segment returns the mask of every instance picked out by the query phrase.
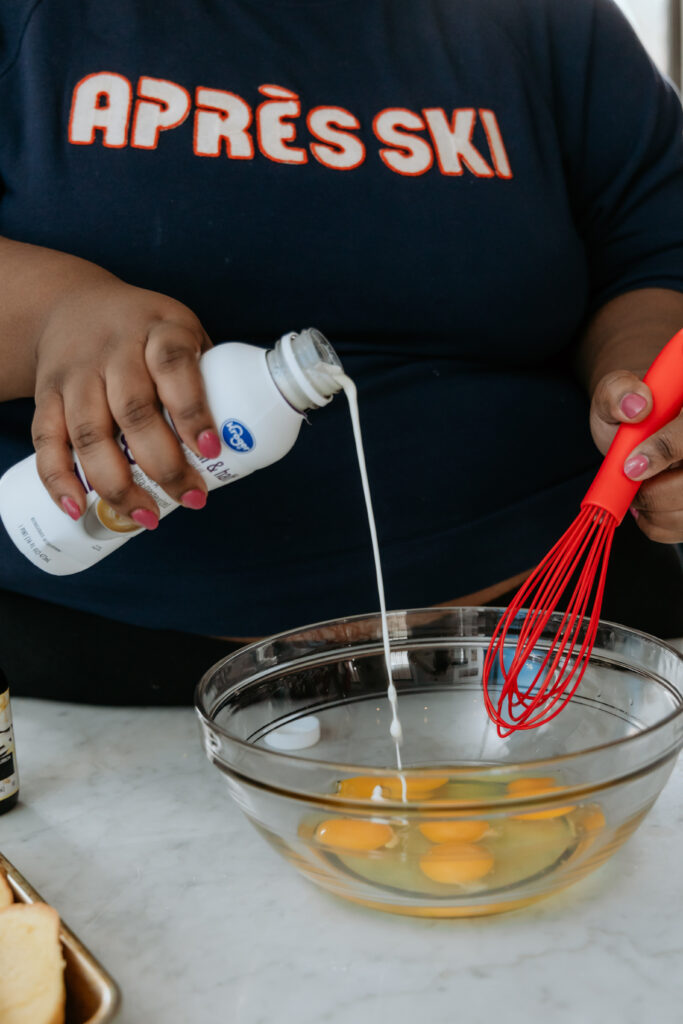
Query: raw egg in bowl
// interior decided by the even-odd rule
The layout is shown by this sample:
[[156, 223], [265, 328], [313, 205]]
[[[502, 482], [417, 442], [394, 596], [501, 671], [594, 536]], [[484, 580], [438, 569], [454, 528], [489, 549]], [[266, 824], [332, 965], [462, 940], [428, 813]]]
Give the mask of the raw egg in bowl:
[[[196, 689], [196, 704], [206, 753], [226, 781], [231, 796], [264, 837], [304, 876], [338, 896], [389, 912], [428, 916], [472, 916], [517, 909], [578, 881], [609, 858], [640, 824], [666, 783], [683, 741], [683, 657], [658, 639], [604, 621], [600, 624], [593, 653], [579, 690], [558, 717], [546, 725], [501, 738], [487, 716], [480, 685], [483, 659], [502, 610], [489, 608], [430, 608], [389, 613], [392, 670], [403, 734], [398, 751], [389, 731], [391, 716], [379, 615], [356, 616], [301, 628], [243, 647], [207, 671]], [[559, 615], [552, 618], [527, 668], [533, 674], [558, 627]]]

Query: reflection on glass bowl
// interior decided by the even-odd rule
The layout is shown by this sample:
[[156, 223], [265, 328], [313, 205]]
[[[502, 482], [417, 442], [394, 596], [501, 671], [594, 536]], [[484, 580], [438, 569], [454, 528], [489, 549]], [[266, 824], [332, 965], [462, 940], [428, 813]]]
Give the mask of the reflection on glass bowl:
[[[426, 916], [464, 916], [494, 913], [523, 906], [576, 882], [605, 861], [639, 825], [669, 777], [683, 739], [683, 657], [652, 637], [608, 623], [601, 623], [592, 657], [579, 691], [558, 718], [539, 729], [522, 731], [501, 739], [486, 715], [481, 693], [481, 662], [502, 610], [486, 608], [435, 608], [390, 613], [392, 663], [404, 736], [402, 777], [396, 766], [379, 619], [374, 615], [331, 621], [284, 634], [244, 647], [209, 670], [197, 686], [196, 703], [207, 755], [226, 780], [232, 797], [267, 840], [306, 877], [339, 896], [385, 911]], [[313, 742], [292, 750], [273, 740], [279, 729], [293, 736], [292, 723], [314, 716]], [[548, 641], [559, 625], [557, 616], [548, 624]], [[543, 659], [545, 638], [535, 657]]]

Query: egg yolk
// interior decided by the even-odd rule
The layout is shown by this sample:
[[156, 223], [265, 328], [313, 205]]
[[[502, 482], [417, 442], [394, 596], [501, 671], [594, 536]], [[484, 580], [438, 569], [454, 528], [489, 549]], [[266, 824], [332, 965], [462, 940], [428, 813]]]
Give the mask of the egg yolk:
[[[434, 793], [448, 782], [448, 777], [433, 776], [422, 778], [413, 778], [409, 777], [405, 779], [406, 799], [416, 801], [431, 797]], [[402, 781], [400, 777], [396, 776], [388, 780], [387, 790], [389, 795], [394, 799], [402, 799], [403, 792]]]
[[381, 823], [348, 818], [337, 818], [324, 821], [316, 829], [315, 838], [322, 845], [333, 848], [354, 852], [365, 852], [378, 849], [386, 845], [394, 836], [393, 829], [388, 825]]
[[[551, 795], [553, 791], [559, 789], [553, 777], [536, 777], [516, 780], [507, 785], [508, 796], [515, 798], [546, 794]], [[566, 816], [574, 810], [575, 806], [561, 806], [511, 816], [517, 820], [538, 820], [549, 819]]]
[[551, 808], [540, 811], [522, 814], [513, 816], [513, 820], [538, 820], [551, 819], [566, 816], [576, 810], [574, 805], [555, 808]]
[[343, 796], [353, 799], [371, 799], [376, 788], [379, 787], [383, 790], [388, 781], [386, 778], [377, 776], [369, 777], [357, 776], [341, 780], [338, 785], [338, 793]]
[[[357, 776], [341, 780], [338, 786], [338, 793], [350, 799], [370, 800], [379, 788], [384, 799], [403, 800], [403, 781], [399, 775], [383, 777], [379, 776]], [[405, 778], [406, 799], [416, 801], [430, 796], [448, 781], [448, 777], [433, 776], [424, 778]]]
[[478, 880], [490, 872], [494, 864], [493, 855], [483, 847], [467, 843], [443, 843], [435, 846], [420, 858], [420, 870], [433, 881], [445, 884], [464, 884]]
[[584, 831], [589, 832], [601, 831], [606, 825], [606, 820], [602, 810], [598, 807], [591, 807], [586, 810], [580, 819], [580, 824]]
[[507, 792], [510, 797], [521, 797], [537, 795], [557, 788], [556, 780], [552, 777], [530, 777], [528, 778], [523, 778], [512, 781], [507, 785]]
[[452, 842], [477, 842], [489, 830], [486, 822], [474, 820], [434, 821], [418, 825], [420, 832], [431, 842], [436, 844]]

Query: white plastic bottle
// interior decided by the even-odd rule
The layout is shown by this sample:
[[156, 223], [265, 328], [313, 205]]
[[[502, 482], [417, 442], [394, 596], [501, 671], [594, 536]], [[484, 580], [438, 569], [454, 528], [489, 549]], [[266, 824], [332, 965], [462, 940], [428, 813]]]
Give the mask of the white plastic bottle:
[[[204, 354], [199, 364], [207, 392], [208, 403], [219, 431], [222, 448], [216, 459], [200, 458], [182, 444], [187, 461], [201, 473], [209, 490], [233, 482], [284, 457], [295, 444], [306, 410], [325, 406], [341, 387], [337, 376], [342, 366], [331, 345], [320, 332], [313, 328], [282, 336], [271, 351], [239, 342], [221, 343]], [[74, 467], [86, 491], [86, 511], [77, 522], [70, 519], [53, 501], [38, 476], [34, 454], [9, 469], [0, 479], [0, 518], [17, 548], [41, 569], [53, 575], [68, 575], [84, 570], [107, 556], [143, 529], [117, 513], [91, 488], [75, 452]], [[133, 480], [153, 496], [163, 517], [180, 506], [140, 469], [133, 457], [122, 433], [116, 439], [130, 464]]]

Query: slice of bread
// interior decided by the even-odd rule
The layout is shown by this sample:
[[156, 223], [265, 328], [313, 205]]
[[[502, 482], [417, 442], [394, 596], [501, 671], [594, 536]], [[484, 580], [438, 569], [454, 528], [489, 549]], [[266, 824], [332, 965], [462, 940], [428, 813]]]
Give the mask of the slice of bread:
[[59, 937], [59, 916], [56, 910], [42, 903], [28, 905], [16, 903], [0, 912], [0, 1024], [64, 1024], [65, 991], [63, 973], [63, 962]]
[[13, 892], [1, 868], [0, 870], [0, 910], [2, 910], [14, 902]]

